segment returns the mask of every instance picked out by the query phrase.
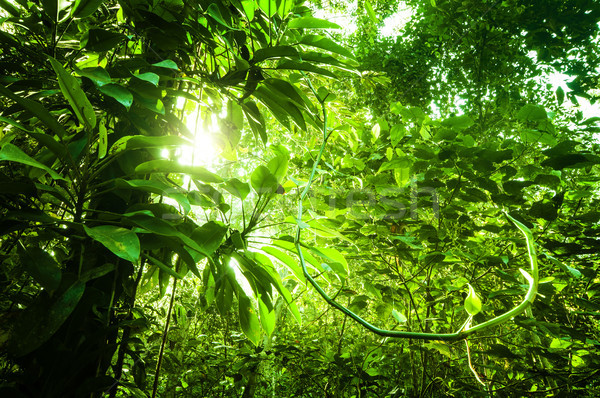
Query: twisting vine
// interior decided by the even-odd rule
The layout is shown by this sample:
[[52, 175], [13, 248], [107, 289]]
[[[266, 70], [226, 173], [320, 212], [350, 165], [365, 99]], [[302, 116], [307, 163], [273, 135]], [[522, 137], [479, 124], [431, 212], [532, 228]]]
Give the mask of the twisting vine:
[[454, 341], [465, 339], [472, 334], [505, 322], [526, 311], [534, 300], [537, 293], [539, 277], [538, 270], [538, 262], [531, 230], [504, 211], [505, 216], [525, 235], [531, 269], [531, 275], [523, 269], [519, 269], [529, 284], [528, 290], [522, 302], [507, 312], [477, 325], [471, 326], [470, 323], [472, 316], [454, 333], [437, 333], [413, 332], [382, 329], [367, 321], [330, 297], [308, 272], [302, 249], [301, 238], [302, 229], [307, 225], [302, 221], [303, 211], [303, 202], [311, 187], [319, 164], [331, 134], [328, 130], [327, 121], [327, 110], [325, 104], [326, 98], [321, 98], [313, 86], [309, 78], [303, 73], [310, 89], [319, 102], [323, 117], [323, 124], [322, 128], [323, 140], [313, 166], [307, 183], [302, 191], [298, 202], [297, 231], [294, 243], [297, 251], [304, 275], [308, 281], [329, 305], [337, 309], [373, 333], [386, 337], [428, 340]]

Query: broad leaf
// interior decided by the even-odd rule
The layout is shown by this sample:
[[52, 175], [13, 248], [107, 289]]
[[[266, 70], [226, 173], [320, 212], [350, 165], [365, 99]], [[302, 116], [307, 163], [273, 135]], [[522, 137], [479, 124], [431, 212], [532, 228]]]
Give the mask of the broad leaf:
[[66, 133], [63, 127], [48, 111], [44, 106], [37, 102], [27, 99], [15, 94], [0, 83], [0, 94], [16, 102], [20, 106], [30, 112], [48, 127], [57, 135], [61, 138], [65, 136]]
[[266, 166], [260, 165], [251, 173], [251, 184], [256, 193], [260, 195], [266, 194], [270, 194], [275, 193], [279, 184], [278, 183], [277, 179]]
[[325, 20], [313, 17], [302, 17], [291, 20], [288, 24], [288, 28], [294, 29], [295, 28], [322, 29], [341, 29], [340, 26], [332, 22]]
[[129, 109], [133, 102], [133, 95], [128, 89], [118, 84], [109, 83], [99, 87], [99, 91], [108, 96], [113, 98], [126, 108]]
[[170, 135], [154, 136], [148, 136], [136, 135], [134, 136], [125, 136], [116, 141], [112, 146], [110, 150], [110, 154], [115, 154], [125, 150], [130, 150], [150, 148], [162, 148], [175, 147], [187, 145], [191, 145], [191, 142], [182, 137]]
[[465, 299], [464, 306], [465, 309], [469, 315], [473, 316], [480, 312], [482, 308], [482, 304], [480, 299], [477, 295], [473, 287], [468, 283], [469, 292], [467, 298]]
[[236, 178], [228, 179], [222, 187], [233, 195], [243, 200], [246, 198], [250, 191], [250, 186], [246, 183], [241, 181]]
[[111, 225], [104, 225], [90, 228], [84, 225], [85, 232], [89, 236], [103, 245], [117, 256], [131, 262], [137, 262], [140, 257], [140, 243], [136, 234], [131, 230]]
[[274, 332], [275, 328], [276, 318], [274, 309], [269, 310], [264, 302], [259, 297], [258, 299], [259, 309], [260, 321], [262, 328], [266, 333], [269, 337]]
[[105, 0], [75, 0], [75, 1], [71, 10], [71, 16], [76, 19], [80, 19], [85, 18], [93, 14]]
[[46, 289], [52, 291], [57, 289], [60, 283], [62, 274], [59, 265], [53, 257], [48, 252], [37, 247], [31, 247], [27, 248], [19, 248], [19, 256], [21, 263], [25, 269], [33, 278], [37, 282]]
[[57, 180], [66, 180], [66, 179], [48, 167], [32, 158], [28, 155], [22, 151], [16, 146], [7, 142], [0, 150], [0, 161], [10, 161], [19, 163], [38, 168], [43, 170], [49, 173], [51, 177]]
[[153, 64], [151, 65], [157, 67], [158, 67], [175, 70], [179, 70], [178, 66], [177, 65], [174, 61], [167, 59]]
[[12, 328], [8, 348], [11, 353], [18, 357], [29, 353], [35, 350], [52, 337], [72, 312], [84, 293], [85, 285], [82, 281], [77, 281], [56, 298], [49, 299], [43, 294], [33, 304], [20, 314]]
[[172, 173], [180, 173], [189, 175], [196, 179], [209, 183], [220, 183], [224, 181], [220, 176], [209, 171], [205, 168], [200, 166], [193, 166], [183, 165], [175, 161], [164, 159], [158, 159], [150, 161], [141, 164], [136, 167], [135, 172], [139, 174], [144, 174], [161, 173], [165, 174]]
[[351, 52], [344, 47], [330, 39], [317, 35], [306, 35], [301, 38], [300, 44], [318, 48], [338, 54], [342, 55], [349, 58], [354, 58]]
[[254, 307], [250, 299], [242, 289], [243, 288], [238, 288], [239, 315], [240, 325], [244, 333], [256, 347], [260, 343], [261, 333], [261, 325], [260, 323]]

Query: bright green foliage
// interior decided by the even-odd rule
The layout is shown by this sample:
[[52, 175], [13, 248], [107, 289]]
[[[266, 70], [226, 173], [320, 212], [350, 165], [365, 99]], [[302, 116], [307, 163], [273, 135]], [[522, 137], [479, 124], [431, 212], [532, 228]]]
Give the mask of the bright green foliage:
[[[396, 38], [378, 34], [399, 2], [361, 1], [355, 10], [344, 3], [322, 3], [351, 15], [358, 28], [347, 35], [345, 20], [324, 18], [299, 0], [178, 1], [114, 0], [38, 1], [0, 1], [0, 396], [71, 397], [199, 397], [324, 397], [597, 395], [599, 288], [599, 115], [582, 113], [577, 101], [598, 98], [598, 3], [591, 1], [406, 1], [414, 13]], [[464, 343], [381, 338], [354, 323], [348, 313], [331, 310], [334, 301], [380, 330], [402, 333], [453, 334], [469, 321], [471, 370]], [[570, 76], [562, 88], [544, 84], [544, 75], [556, 71]], [[328, 301], [322, 300], [305, 273], [317, 282]], [[477, 384], [472, 372], [478, 372], [485, 385]]]
[[470, 284], [468, 284], [469, 292], [465, 300], [464, 307], [469, 315], [473, 316], [480, 312], [482, 308], [482, 304], [480, 299], [473, 288]]

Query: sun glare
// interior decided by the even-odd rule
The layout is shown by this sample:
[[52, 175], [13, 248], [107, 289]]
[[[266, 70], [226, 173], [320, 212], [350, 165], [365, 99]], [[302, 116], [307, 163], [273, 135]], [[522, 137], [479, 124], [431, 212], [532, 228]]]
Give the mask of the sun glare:
[[[200, 109], [198, 106], [196, 110], [186, 116], [185, 124], [188, 129], [192, 134], [194, 138], [193, 142], [193, 146], [184, 146], [178, 149], [176, 153], [176, 159], [182, 164], [187, 165], [208, 167], [212, 165], [219, 152], [213, 138], [213, 132], [206, 130], [202, 120], [198, 115]], [[216, 124], [210, 123], [214, 126]]]

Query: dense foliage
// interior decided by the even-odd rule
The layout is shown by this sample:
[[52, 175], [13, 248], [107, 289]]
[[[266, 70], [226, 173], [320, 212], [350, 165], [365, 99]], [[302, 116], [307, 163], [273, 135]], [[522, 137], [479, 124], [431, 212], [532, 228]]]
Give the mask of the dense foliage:
[[[598, 116], [584, 115], [577, 102], [598, 96], [598, 26], [600, 6], [592, 1], [407, 1], [413, 17], [393, 38], [377, 33], [399, 5], [393, 1], [324, 4], [287, 0], [180, 1], [110, 0], [51, 1], [0, 0], [0, 395], [25, 397], [144, 396], [336, 397], [597, 395], [598, 353], [600, 205]], [[530, 263], [538, 257], [540, 278], [533, 304], [519, 314], [460, 340], [380, 337], [353, 321], [353, 315], [386, 330], [435, 334], [461, 332], [515, 308], [528, 292]], [[337, 24], [312, 15], [318, 7], [351, 14], [357, 30], [344, 33]], [[545, 83], [552, 72], [568, 75], [568, 88]], [[527, 240], [515, 225], [534, 237]]]

